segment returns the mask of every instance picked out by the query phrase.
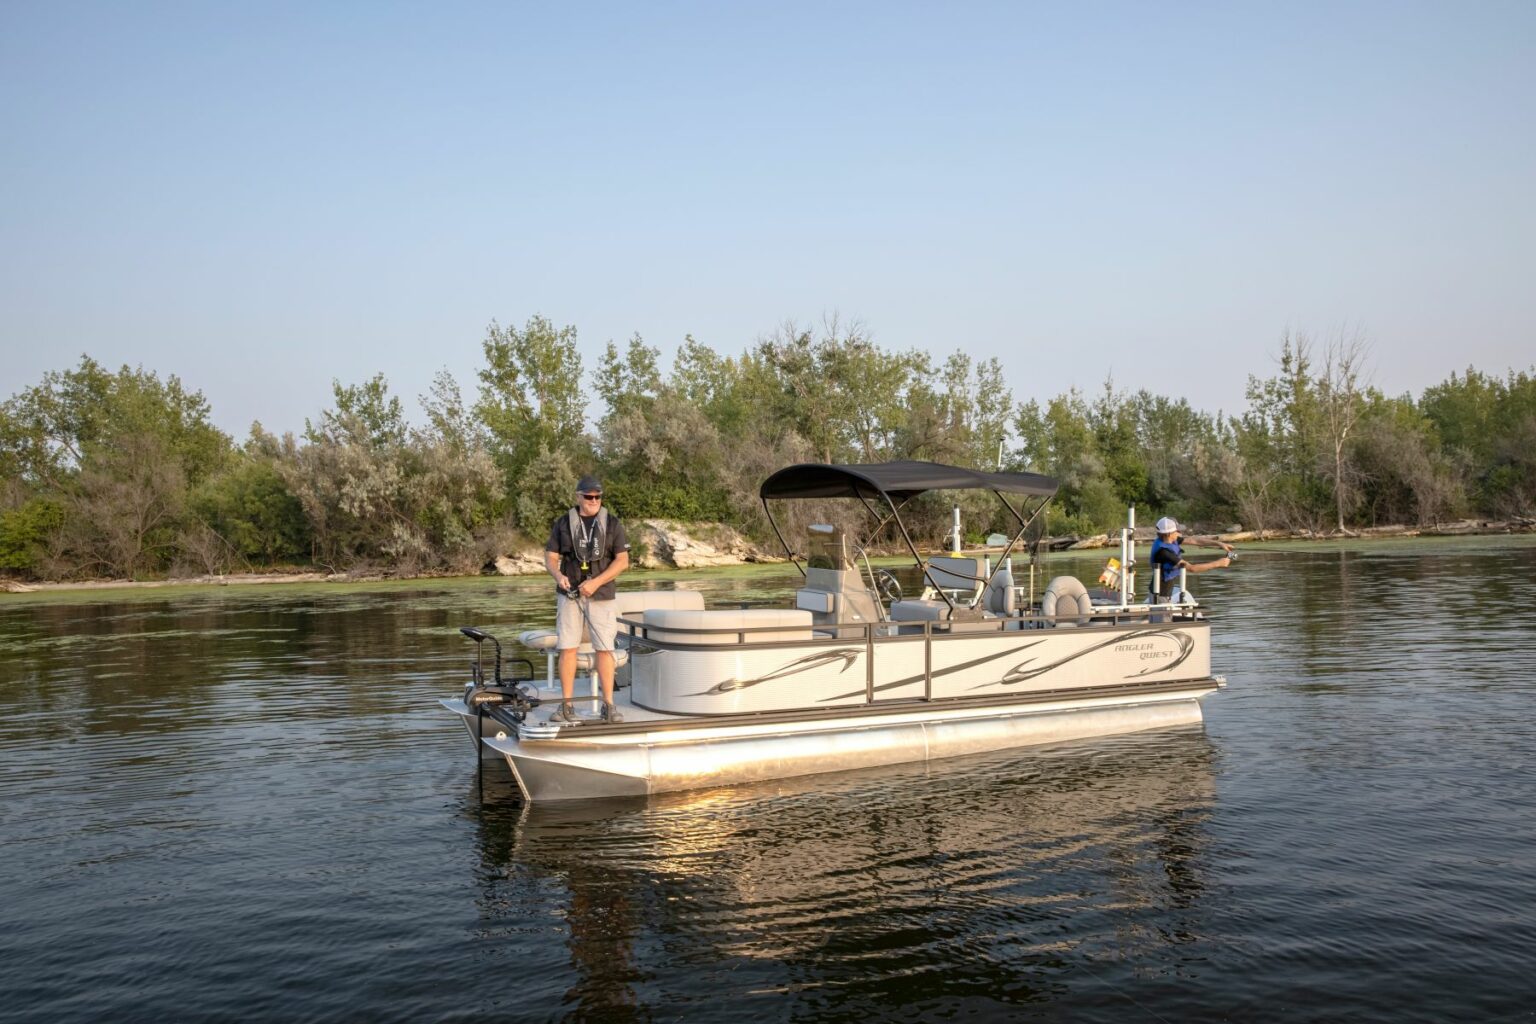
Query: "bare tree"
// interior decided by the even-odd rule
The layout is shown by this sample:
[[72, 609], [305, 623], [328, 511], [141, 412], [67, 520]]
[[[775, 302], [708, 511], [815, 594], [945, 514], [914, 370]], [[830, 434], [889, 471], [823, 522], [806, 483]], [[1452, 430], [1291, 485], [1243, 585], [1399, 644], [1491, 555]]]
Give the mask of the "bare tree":
[[1345, 513], [1356, 497], [1358, 481], [1346, 457], [1349, 439], [1364, 410], [1363, 391], [1369, 345], [1363, 331], [1358, 328], [1349, 332], [1341, 332], [1326, 346], [1323, 371], [1317, 379], [1317, 391], [1322, 423], [1329, 446], [1331, 468], [1325, 470], [1334, 490], [1336, 529], [1340, 534], [1345, 533]]

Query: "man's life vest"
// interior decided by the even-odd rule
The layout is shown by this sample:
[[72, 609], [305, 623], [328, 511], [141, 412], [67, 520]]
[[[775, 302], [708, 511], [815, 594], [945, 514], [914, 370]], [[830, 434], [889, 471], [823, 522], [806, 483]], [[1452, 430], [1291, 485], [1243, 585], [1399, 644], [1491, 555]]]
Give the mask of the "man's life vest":
[[[1183, 558], [1181, 546], [1177, 541], [1165, 542], [1160, 537], [1153, 540], [1149, 553], [1149, 558], [1153, 571], [1154, 585], [1159, 574], [1161, 574], [1162, 585], [1157, 591], [1166, 598], [1171, 592], [1171, 587], [1177, 585], [1181, 572], [1176, 563]], [[1158, 563], [1157, 556], [1161, 549], [1171, 549], [1175, 559], [1173, 564]]]
[[607, 558], [606, 532], [608, 523], [608, 512], [605, 506], [600, 508], [594, 522], [594, 527], [589, 535], [583, 536], [581, 517], [577, 509], [573, 507], [568, 510], [568, 526], [571, 548], [578, 574], [573, 583], [597, 576], [606, 568]]

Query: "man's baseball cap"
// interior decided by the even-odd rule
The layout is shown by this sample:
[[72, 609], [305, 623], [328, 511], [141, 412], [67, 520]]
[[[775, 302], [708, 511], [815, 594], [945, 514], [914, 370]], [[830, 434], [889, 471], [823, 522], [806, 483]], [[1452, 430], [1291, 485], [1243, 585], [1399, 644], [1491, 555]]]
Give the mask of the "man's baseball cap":
[[1155, 529], [1158, 534], [1171, 534], [1179, 532], [1179, 526], [1176, 520], [1171, 517], [1163, 517], [1156, 522]]
[[575, 487], [578, 492], [584, 492], [601, 493], [603, 490], [603, 486], [595, 477], [588, 475], [581, 478]]

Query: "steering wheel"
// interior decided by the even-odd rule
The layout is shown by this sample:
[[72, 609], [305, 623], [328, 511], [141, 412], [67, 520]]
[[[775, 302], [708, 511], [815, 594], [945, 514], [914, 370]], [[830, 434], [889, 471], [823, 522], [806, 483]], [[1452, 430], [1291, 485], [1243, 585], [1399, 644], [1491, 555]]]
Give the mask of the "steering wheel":
[[879, 593], [885, 600], [896, 601], [902, 599], [902, 588], [899, 581], [894, 574], [885, 569], [879, 569], [874, 572], [876, 586]]

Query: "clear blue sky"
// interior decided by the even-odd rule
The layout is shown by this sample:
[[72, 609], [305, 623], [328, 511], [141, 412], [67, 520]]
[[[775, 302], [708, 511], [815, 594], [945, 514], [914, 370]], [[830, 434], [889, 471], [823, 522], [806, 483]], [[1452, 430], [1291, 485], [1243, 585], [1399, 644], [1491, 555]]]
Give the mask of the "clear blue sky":
[[542, 315], [577, 326], [589, 369], [606, 343], [638, 333], [669, 356], [685, 333], [734, 354], [787, 318], [814, 322], [830, 311], [862, 321], [882, 346], [1000, 357], [1018, 399], [1098, 387], [1107, 376], [1215, 409], [1240, 410], [1246, 376], [1271, 374], [1282, 330], [1367, 332], [1377, 387], [1416, 392], [1469, 365], [1499, 373], [1536, 362], [1536, 3], [876, 4], [81, 4], [8, 1], [0, 19], [0, 399], [87, 354], [178, 375], [210, 398], [217, 422], [241, 439], [253, 418], [278, 431], [299, 428], [329, 403], [331, 378], [354, 383], [382, 371], [410, 406], [443, 366], [472, 394], [485, 325]]

